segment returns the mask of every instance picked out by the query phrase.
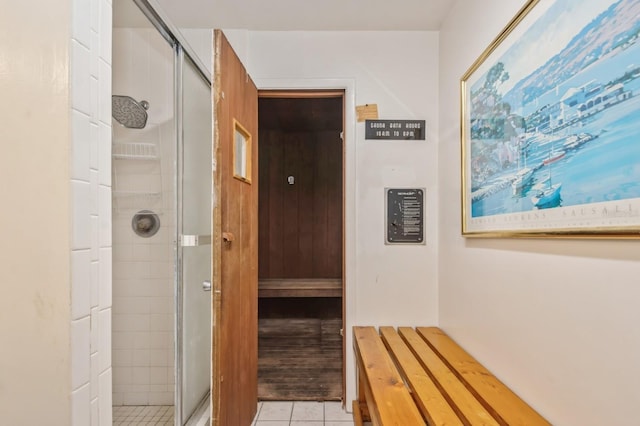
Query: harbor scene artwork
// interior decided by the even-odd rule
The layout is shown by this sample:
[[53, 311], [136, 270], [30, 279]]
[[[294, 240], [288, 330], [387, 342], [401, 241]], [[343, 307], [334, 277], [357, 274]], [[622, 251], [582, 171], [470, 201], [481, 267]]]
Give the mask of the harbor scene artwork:
[[463, 234], [469, 236], [521, 236], [541, 234], [632, 236], [640, 233], [640, 0], [542, 0], [529, 2], [495, 41], [462, 78]]

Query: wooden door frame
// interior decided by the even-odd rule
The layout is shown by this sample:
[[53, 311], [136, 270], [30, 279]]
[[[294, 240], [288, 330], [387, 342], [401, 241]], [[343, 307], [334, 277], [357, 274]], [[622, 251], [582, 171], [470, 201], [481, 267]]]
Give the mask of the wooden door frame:
[[343, 407], [350, 408], [346, 402], [355, 399], [355, 379], [348, 382], [347, 377], [355, 378], [354, 358], [352, 351], [347, 351], [352, 345], [352, 335], [349, 331], [353, 322], [352, 317], [355, 310], [355, 178], [355, 80], [347, 79], [257, 79], [258, 97], [287, 97], [310, 98], [326, 97], [339, 92], [343, 99], [343, 149], [342, 188], [343, 232], [342, 278], [343, 284], [342, 311], [342, 323], [343, 367], [342, 371]]

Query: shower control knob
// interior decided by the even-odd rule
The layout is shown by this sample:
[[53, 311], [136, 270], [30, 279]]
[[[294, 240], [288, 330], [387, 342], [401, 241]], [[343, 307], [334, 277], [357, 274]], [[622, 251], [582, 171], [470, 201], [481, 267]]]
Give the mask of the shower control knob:
[[211, 291], [212, 287], [212, 285], [211, 281], [206, 280], [202, 282], [203, 291]]

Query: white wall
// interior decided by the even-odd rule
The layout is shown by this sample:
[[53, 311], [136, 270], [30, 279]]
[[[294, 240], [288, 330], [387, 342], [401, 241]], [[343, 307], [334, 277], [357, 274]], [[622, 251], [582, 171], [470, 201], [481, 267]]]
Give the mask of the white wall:
[[[427, 141], [380, 141], [364, 140], [364, 123], [347, 122], [345, 126], [357, 129], [353, 138], [347, 130], [347, 178], [356, 182], [347, 182], [347, 221], [345, 230], [347, 241], [347, 306], [345, 330], [347, 334], [347, 402], [355, 397], [355, 380], [350, 327], [360, 324], [390, 324], [395, 325], [436, 324], [438, 316], [437, 269], [437, 220], [438, 68], [438, 34], [434, 32], [248, 32], [248, 36], [235, 30], [230, 37], [235, 49], [246, 54], [245, 63], [253, 79], [258, 83], [273, 80], [308, 87], [316, 82], [318, 86], [332, 79], [353, 82], [354, 93], [347, 93], [347, 98], [354, 95], [356, 104], [377, 103], [381, 119], [426, 119]], [[401, 247], [384, 245], [384, 187], [426, 187], [426, 245]]]
[[640, 401], [638, 360], [640, 356], [640, 320], [638, 276], [640, 272], [640, 252], [637, 241], [539, 240], [471, 240], [460, 237], [460, 205], [459, 78], [516, 13], [525, 2], [508, 0], [460, 0], [447, 18], [440, 34], [440, 145], [439, 154], [440, 212], [439, 278], [440, 284], [440, 323], [443, 328], [551, 422], [558, 425], [629, 425], [638, 423], [636, 409]]
[[32, 423], [70, 425], [111, 425], [111, 406], [110, 293], [111, 287], [110, 118], [111, 3], [107, 0], [44, 2], [14, 4], [4, 8], [0, 18], [0, 80], [3, 152], [0, 168], [2, 176], [0, 220], [4, 224], [0, 250], [3, 262], [0, 271], [2, 294], [0, 298], [0, 335], [4, 336], [0, 356], [0, 413], [4, 424]]
[[[0, 20], [0, 80], [3, 152], [0, 157], [1, 199], [0, 217], [2, 225], [0, 283], [0, 334], [3, 340], [0, 355], [0, 411], [4, 424], [21, 424], [26, 413], [32, 414], [33, 422], [47, 424], [50, 419], [57, 419], [62, 424], [70, 424], [71, 365], [69, 361], [70, 329], [70, 259], [71, 231], [69, 222], [71, 193], [68, 157], [70, 132], [69, 119], [68, 63], [71, 8], [70, 0], [54, 4], [38, 2], [42, 13], [33, 14], [33, 4], [22, 3], [3, 8]], [[33, 400], [42, 401], [39, 410], [33, 410]], [[47, 25], [50, 19], [58, 23], [53, 29]]]

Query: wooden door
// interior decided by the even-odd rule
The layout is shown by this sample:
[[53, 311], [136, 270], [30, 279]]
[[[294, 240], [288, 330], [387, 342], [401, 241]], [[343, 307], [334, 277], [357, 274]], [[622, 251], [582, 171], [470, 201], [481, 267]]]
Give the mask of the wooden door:
[[215, 30], [214, 112], [215, 181], [214, 234], [214, 278], [213, 369], [212, 398], [213, 403], [212, 424], [222, 426], [241, 426], [250, 425], [255, 415], [257, 406], [257, 339], [258, 217], [257, 213], [258, 191], [257, 89], [240, 61], [221, 31]]

